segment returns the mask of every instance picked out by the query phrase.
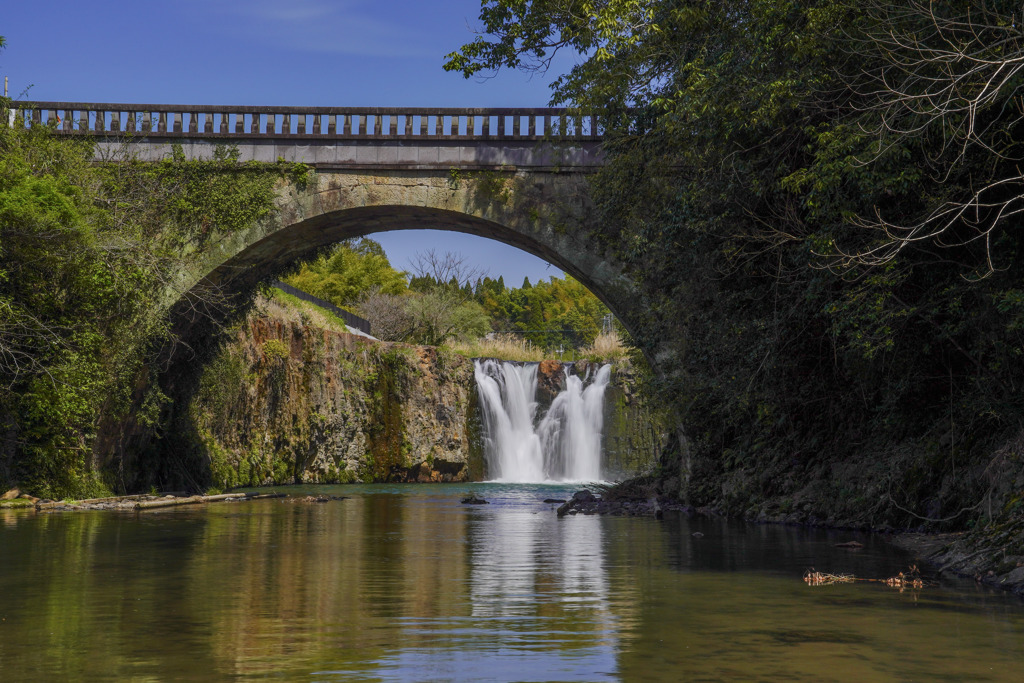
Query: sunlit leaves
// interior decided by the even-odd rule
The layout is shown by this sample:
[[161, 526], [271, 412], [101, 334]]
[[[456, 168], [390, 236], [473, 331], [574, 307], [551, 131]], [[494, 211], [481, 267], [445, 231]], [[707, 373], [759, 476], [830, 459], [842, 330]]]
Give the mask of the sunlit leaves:
[[364, 294], [374, 290], [384, 294], [397, 295], [407, 292], [406, 272], [394, 270], [380, 245], [372, 240], [365, 239], [340, 243], [328, 254], [323, 255], [311, 262], [302, 265], [298, 273], [286, 278], [287, 283], [299, 289], [329, 301], [340, 307], [353, 307]]

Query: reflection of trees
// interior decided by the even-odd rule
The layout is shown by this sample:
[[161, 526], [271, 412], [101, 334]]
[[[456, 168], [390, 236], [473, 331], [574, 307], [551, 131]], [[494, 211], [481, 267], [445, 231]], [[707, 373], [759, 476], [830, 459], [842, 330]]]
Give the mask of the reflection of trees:
[[[314, 506], [292, 504], [270, 515], [213, 515], [205, 541], [209, 552], [198, 555], [193, 566], [193, 584], [209, 584], [218, 601], [210, 612], [215, 651], [223, 670], [243, 674], [279, 669], [285, 661], [289, 670], [306, 672], [333, 664], [335, 668], [351, 672], [368, 668], [398, 645], [411, 646], [425, 635], [402, 633], [402, 617], [432, 616], [461, 601], [451, 590], [463, 584], [462, 520], [439, 509], [417, 509], [417, 519], [410, 519], [399, 497], [379, 495]], [[229, 558], [223, 557], [218, 548], [233, 549]]]
[[185, 574], [186, 563], [203, 531], [203, 519], [182, 519], [181, 515], [148, 517], [140, 523], [133, 517], [114, 514], [80, 513], [8, 517], [0, 528], [3, 565], [0, 580], [4, 621], [0, 636], [0, 658], [3, 680], [90, 680], [159, 679], [171, 670], [183, 678], [199, 678], [215, 670], [209, 643], [202, 638], [181, 638], [194, 624], [181, 607], [181, 597], [189, 592]]

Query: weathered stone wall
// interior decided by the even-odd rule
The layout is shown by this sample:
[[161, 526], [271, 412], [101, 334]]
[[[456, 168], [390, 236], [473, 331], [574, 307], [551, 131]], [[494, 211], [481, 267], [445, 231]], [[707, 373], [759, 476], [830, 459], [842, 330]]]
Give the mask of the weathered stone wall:
[[[377, 342], [296, 322], [254, 314], [240, 325], [234, 338], [206, 368], [188, 411], [216, 488], [284, 483], [335, 483], [401, 481], [438, 482], [478, 480], [486, 477], [479, 412], [472, 361], [443, 349]], [[605, 470], [610, 478], [622, 478], [648, 469], [655, 460], [662, 440], [658, 418], [634, 392], [635, 378], [629, 365], [615, 369], [605, 400]], [[564, 384], [564, 365], [556, 361], [544, 361], [539, 372], [538, 402], [544, 410]], [[584, 377], [592, 368], [580, 361], [569, 370]]]

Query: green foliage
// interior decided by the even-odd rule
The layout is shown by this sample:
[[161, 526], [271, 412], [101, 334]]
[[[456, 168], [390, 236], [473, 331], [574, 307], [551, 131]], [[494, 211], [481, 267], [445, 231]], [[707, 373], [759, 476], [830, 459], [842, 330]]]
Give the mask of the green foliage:
[[367, 238], [339, 243], [329, 254], [323, 255], [311, 262], [302, 265], [298, 273], [285, 279], [287, 283], [303, 291], [331, 302], [340, 307], [354, 307], [365, 293], [375, 289], [384, 294], [398, 295], [407, 292], [406, 273], [394, 269], [390, 264], [380, 244]]
[[[533, 286], [526, 279], [521, 289], [507, 289], [502, 279], [480, 278], [475, 283], [461, 282], [456, 277], [441, 283], [428, 273], [405, 280], [408, 274], [392, 268], [381, 246], [371, 239], [338, 243], [331, 252], [301, 266], [299, 272], [285, 279], [290, 285], [343, 307], [351, 308], [371, 321], [372, 330], [386, 340], [432, 345], [472, 340], [493, 331], [514, 332], [542, 348], [579, 348], [592, 344], [608, 311], [589, 291], [572, 278], [553, 278]], [[500, 182], [494, 191], [501, 194]]]
[[[543, 68], [556, 49], [578, 52], [577, 65], [554, 81], [552, 102], [604, 113], [609, 163], [591, 182], [603, 228], [596, 236], [636, 279], [645, 295], [631, 321], [636, 342], [664, 363], [658, 383], [664, 405], [674, 405], [691, 438], [685, 494], [695, 503], [722, 504], [739, 513], [774, 496], [791, 501], [805, 486], [818, 505], [864, 499], [857, 522], [911, 524], [977, 503], [987, 485], [982, 476], [995, 439], [1018, 430], [1024, 412], [1021, 319], [1019, 284], [1024, 275], [1024, 239], [1014, 219], [1024, 188], [1018, 167], [1024, 155], [1018, 94], [1024, 38], [1012, 3], [757, 0], [673, 3], [484, 0], [481, 37], [448, 56], [447, 68], [471, 75], [502, 68]], [[851, 480], [831, 489], [809, 481], [850, 462]], [[528, 327], [534, 318], [508, 296], [509, 315]], [[937, 458], [937, 439], [953, 444]]]
[[606, 307], [578, 281], [567, 275], [564, 279], [553, 277], [531, 286], [527, 278], [520, 289], [506, 289], [503, 282], [485, 278], [477, 284], [475, 296], [491, 319], [492, 329], [503, 332], [513, 332], [542, 349], [579, 349], [591, 345], [600, 331], [603, 321], [610, 313]]
[[490, 328], [488, 316], [481, 305], [448, 289], [438, 288], [431, 291], [423, 292], [407, 298], [405, 307], [412, 320], [412, 328], [409, 339], [415, 343], [431, 345], [440, 345], [451, 339], [466, 339], [482, 336], [488, 332]]
[[282, 341], [275, 339], [269, 339], [262, 344], [264, 356], [269, 362], [287, 360], [289, 356], [289, 349]]
[[95, 467], [102, 429], [114, 426], [133, 409], [137, 423], [154, 426], [167, 399], [157, 391], [136, 398], [132, 392], [158, 344], [169, 337], [166, 309], [172, 280], [213, 236], [248, 226], [272, 211], [274, 183], [293, 169], [237, 164], [235, 153], [223, 147], [208, 161], [187, 161], [179, 155], [154, 164], [118, 157], [113, 164], [93, 164], [93, 148], [89, 139], [56, 137], [45, 126], [13, 127], [0, 124], [0, 429], [5, 435], [0, 450], [0, 485], [16, 483], [38, 495], [52, 497], [85, 496], [108, 490]]
[[254, 162], [238, 163], [238, 149], [222, 145], [215, 146], [211, 159], [186, 159], [179, 145], [172, 145], [172, 155], [156, 163], [143, 162], [129, 157], [98, 168], [108, 202], [110, 218], [121, 230], [137, 239], [145, 240], [150, 249], [158, 249], [172, 259], [199, 250], [213, 238], [247, 228], [266, 216], [273, 210], [274, 186], [280, 178], [287, 178], [294, 182], [306, 172], [303, 166], [280, 163], [271, 165]]

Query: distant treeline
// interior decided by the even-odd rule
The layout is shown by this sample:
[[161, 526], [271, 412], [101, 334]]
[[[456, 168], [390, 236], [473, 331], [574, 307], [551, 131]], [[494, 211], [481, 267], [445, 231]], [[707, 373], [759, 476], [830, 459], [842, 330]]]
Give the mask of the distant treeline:
[[507, 287], [502, 276], [494, 279], [467, 265], [458, 254], [424, 254], [415, 259], [416, 272], [412, 274], [392, 268], [380, 244], [370, 239], [363, 238], [339, 243], [328, 253], [306, 264], [285, 280], [291, 285], [364, 317], [370, 321], [374, 336], [384, 340], [438, 345], [449, 340], [469, 341], [496, 332], [514, 334], [544, 349], [577, 349], [589, 346], [612, 319], [609, 310], [580, 283], [571, 277], [554, 277], [532, 284], [527, 277], [520, 287]]

